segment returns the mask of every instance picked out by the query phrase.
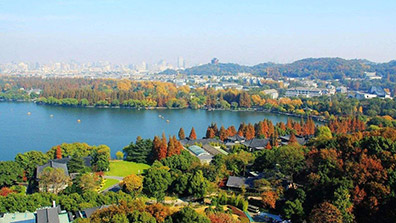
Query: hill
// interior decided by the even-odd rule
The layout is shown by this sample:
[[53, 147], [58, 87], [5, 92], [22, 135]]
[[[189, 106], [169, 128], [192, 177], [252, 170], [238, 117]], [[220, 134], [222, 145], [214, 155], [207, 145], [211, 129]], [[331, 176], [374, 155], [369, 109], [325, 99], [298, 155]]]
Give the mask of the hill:
[[[384, 77], [390, 76], [391, 81], [396, 81], [396, 60], [385, 63], [376, 63], [366, 60], [355, 59], [349, 60], [338, 58], [308, 58], [286, 64], [264, 63], [252, 66], [246, 66], [233, 63], [206, 64], [178, 71], [181, 73], [188, 75], [214, 75], [218, 76], [227, 75], [235, 75], [239, 73], [252, 73], [253, 75], [267, 77], [304, 77], [317, 78], [325, 80], [332, 79], [338, 79], [348, 77], [355, 78], [364, 77], [364, 72], [375, 72]], [[177, 72], [173, 70], [169, 70], [162, 72], [169, 74]]]

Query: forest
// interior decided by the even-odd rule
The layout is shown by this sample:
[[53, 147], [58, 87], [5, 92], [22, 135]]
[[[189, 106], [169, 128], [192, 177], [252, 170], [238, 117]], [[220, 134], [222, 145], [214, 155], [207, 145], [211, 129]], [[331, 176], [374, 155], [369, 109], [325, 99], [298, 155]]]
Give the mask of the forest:
[[[39, 104], [43, 104], [59, 106], [78, 106], [117, 107], [141, 109], [167, 108], [172, 109], [183, 109], [187, 108], [194, 109], [261, 110], [270, 112], [292, 114], [298, 116], [310, 116], [325, 120], [330, 120], [338, 116], [360, 115], [371, 117], [375, 116], [396, 118], [396, 99], [379, 99], [379, 98], [360, 100], [349, 98], [344, 94], [340, 94], [310, 98], [286, 98], [272, 99], [260, 88], [253, 88], [249, 90], [238, 90], [234, 89], [222, 90], [216, 90], [212, 88], [191, 88], [187, 86], [177, 87], [172, 83], [168, 83], [148, 81], [138, 81], [107, 79], [55, 78], [42, 79], [38, 78], [1, 77], [0, 82], [0, 99], [10, 101], [32, 100]], [[27, 93], [31, 89], [41, 89], [40, 93]]]

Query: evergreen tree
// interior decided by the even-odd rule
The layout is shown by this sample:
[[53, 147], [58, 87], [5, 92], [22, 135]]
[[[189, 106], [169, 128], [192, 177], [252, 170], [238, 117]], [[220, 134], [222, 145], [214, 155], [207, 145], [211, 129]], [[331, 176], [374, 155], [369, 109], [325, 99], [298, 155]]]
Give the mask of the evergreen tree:
[[83, 158], [79, 156], [76, 154], [75, 153], [67, 164], [67, 166], [70, 174], [71, 173], [79, 173], [83, 171], [84, 171], [85, 167]]
[[153, 141], [150, 139], [139, 139], [141, 140], [136, 140], [136, 143], [131, 142], [130, 145], [126, 146], [123, 150], [126, 156], [125, 155], [125, 160], [138, 163], [145, 163], [150, 165], [154, 160], [154, 153], [155, 149], [153, 147]]

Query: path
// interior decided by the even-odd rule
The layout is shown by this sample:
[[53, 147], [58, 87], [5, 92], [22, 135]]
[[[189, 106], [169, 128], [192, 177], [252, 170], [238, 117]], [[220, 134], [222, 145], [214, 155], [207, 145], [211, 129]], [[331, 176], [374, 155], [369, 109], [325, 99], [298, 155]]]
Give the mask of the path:
[[[107, 191], [112, 191], [116, 192], [120, 190], [121, 188], [119, 187], [119, 183], [117, 183], [109, 187], [102, 191], [102, 193], [109, 192]], [[123, 177], [113, 176], [104, 176], [105, 179], [114, 179], [119, 181], [123, 180]]]

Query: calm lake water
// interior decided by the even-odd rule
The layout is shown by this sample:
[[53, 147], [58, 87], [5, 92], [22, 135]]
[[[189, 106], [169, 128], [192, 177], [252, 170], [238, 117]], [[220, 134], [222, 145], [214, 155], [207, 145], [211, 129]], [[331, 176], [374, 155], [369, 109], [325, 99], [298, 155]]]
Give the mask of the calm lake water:
[[[219, 127], [233, 125], [237, 128], [241, 122], [257, 122], [266, 118], [272, 120], [274, 124], [280, 121], [286, 122], [287, 117], [279, 115], [260, 112], [207, 111], [203, 110], [142, 110], [95, 108], [73, 108], [38, 105], [32, 103], [0, 102], [0, 160], [13, 160], [16, 154], [32, 150], [48, 151], [53, 146], [65, 142], [69, 143], [76, 142], [85, 142], [91, 145], [105, 144], [110, 147], [113, 155], [138, 137], [151, 138], [155, 135], [161, 135], [163, 131], [168, 136], [177, 134], [180, 127], [184, 128], [186, 135], [190, 132], [192, 125], [196, 129], [197, 136], [201, 138], [205, 135], [207, 126], [212, 122], [216, 122]], [[160, 114], [164, 119], [159, 118]], [[77, 120], [81, 120], [79, 124]]]

